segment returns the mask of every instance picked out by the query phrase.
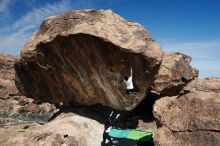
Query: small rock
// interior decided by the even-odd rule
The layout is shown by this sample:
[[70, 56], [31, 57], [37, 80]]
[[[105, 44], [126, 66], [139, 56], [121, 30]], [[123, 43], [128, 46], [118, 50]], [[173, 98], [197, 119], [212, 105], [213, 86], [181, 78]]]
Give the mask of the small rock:
[[30, 104], [25, 105], [26, 110], [33, 113], [39, 113], [40, 111], [40, 107], [37, 105], [32, 103], [28, 103]]

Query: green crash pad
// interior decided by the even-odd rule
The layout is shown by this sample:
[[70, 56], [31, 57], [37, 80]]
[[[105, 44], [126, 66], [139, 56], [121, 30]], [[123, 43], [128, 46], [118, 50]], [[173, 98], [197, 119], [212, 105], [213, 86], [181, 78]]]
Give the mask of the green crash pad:
[[127, 138], [127, 137], [130, 132], [130, 130], [128, 129], [125, 130], [112, 128], [109, 133], [109, 137], [110, 136], [114, 138]]
[[148, 132], [139, 130], [131, 130], [128, 135], [127, 138], [130, 139], [131, 139], [139, 141], [147, 141], [151, 140], [153, 135], [152, 132]]
[[135, 130], [127, 129], [126, 130], [120, 129], [112, 128], [109, 133], [109, 137], [110, 136], [114, 138], [125, 138], [134, 140], [139, 141], [147, 141], [151, 140], [153, 136], [152, 132], [148, 132], [139, 130]]

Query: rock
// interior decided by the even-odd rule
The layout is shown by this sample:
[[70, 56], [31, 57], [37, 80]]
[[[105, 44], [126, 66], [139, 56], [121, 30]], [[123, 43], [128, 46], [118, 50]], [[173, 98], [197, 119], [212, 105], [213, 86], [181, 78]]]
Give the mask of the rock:
[[198, 70], [190, 66], [191, 57], [188, 56], [180, 53], [175, 52], [177, 53], [165, 53], [163, 59], [163, 60], [160, 66], [156, 80], [154, 81], [152, 85], [152, 89], [157, 92], [160, 93], [161, 96], [173, 96], [178, 95], [182, 88], [188, 83], [192, 80], [198, 77]]
[[[54, 134], [50, 132], [43, 131], [39, 131], [35, 129], [37, 127], [41, 125], [37, 125], [37, 126], [32, 123], [33, 124], [18, 125], [14, 125], [10, 127], [7, 129], [1, 130], [4, 128], [0, 128], [0, 135], [3, 136], [3, 137], [0, 138], [0, 143], [5, 146], [17, 146], [26, 145], [37, 146], [41, 145], [46, 146], [80, 146], [76, 140], [71, 136], [65, 137], [61, 134], [58, 133]], [[8, 136], [6, 137], [5, 138], [4, 136], [4, 132], [6, 133], [5, 136]], [[30, 129], [33, 129], [33, 131], [30, 131]], [[11, 130], [11, 134], [10, 132], [9, 130]], [[16, 129], [11, 129], [14, 128]]]
[[0, 54], [0, 126], [5, 125], [15, 124], [22, 123], [35, 122], [44, 123], [48, 121], [52, 116], [55, 110], [56, 110], [55, 106], [48, 103], [38, 103], [33, 101], [33, 99], [28, 98], [22, 95], [17, 89], [14, 82], [15, 75], [14, 66], [14, 62], [16, 58], [16, 57], [10, 55]]
[[17, 101], [19, 101], [18, 103], [20, 106], [24, 106], [29, 103], [33, 101], [30, 101], [30, 99], [25, 97], [26, 96], [22, 96], [18, 98], [20, 99]]
[[[215, 93], [219, 93], [220, 87], [220, 79], [218, 78], [207, 78], [203, 80], [195, 80], [189, 84], [185, 87], [183, 89], [181, 92], [181, 94], [184, 94], [197, 91], [197, 92], [199, 91], [201, 92], [203, 91], [207, 94], [201, 94], [205, 96], [211, 95], [209, 94], [213, 92]], [[217, 96], [216, 99], [218, 99]]]
[[154, 115], [157, 120], [157, 124], [159, 127], [154, 139], [157, 146], [168, 146], [172, 145], [185, 146], [220, 146], [220, 113], [219, 115], [220, 107], [220, 78], [209, 78], [202, 80], [196, 79], [191, 82], [185, 87], [184, 87], [179, 96], [167, 97], [162, 98], [156, 101], [154, 108]]
[[40, 112], [40, 107], [37, 105], [33, 103], [31, 103], [25, 106], [28, 112], [29, 111], [33, 113], [37, 113]]
[[9, 127], [4, 127], [0, 128], [0, 141], [1, 145], [19, 146], [22, 145], [37, 145], [52, 146], [50, 145], [59, 146], [100, 146], [102, 139], [102, 133], [104, 129], [103, 125], [94, 120], [89, 119], [72, 113], [63, 113], [56, 118], [52, 121], [44, 125], [34, 124], [36, 123], [21, 125], [12, 125]]
[[154, 142], [155, 146], [170, 146], [174, 145], [179, 146], [219, 146], [220, 142], [219, 144], [220, 139], [219, 138], [220, 134], [217, 132], [201, 131], [203, 130], [194, 131], [176, 132], [173, 131], [173, 132], [169, 129], [165, 127], [162, 127], [159, 131], [160, 133], [155, 135], [154, 138]]
[[0, 54], [0, 78], [6, 80], [14, 80], [14, 78], [15, 72], [13, 68], [14, 64], [14, 62], [17, 57], [9, 55], [4, 54]]
[[0, 98], [7, 98], [11, 96], [18, 95], [20, 94], [15, 85], [14, 81], [12, 80], [13, 81], [7, 80], [3, 80], [5, 79], [0, 78]]
[[51, 104], [47, 103], [45, 103], [37, 104], [33, 103], [33, 99], [28, 98], [24, 96], [14, 96], [17, 98], [10, 98], [6, 100], [4, 100], [0, 99], [0, 126], [7, 124], [14, 124], [31, 122], [46, 123], [52, 116], [56, 110], [55, 106]]
[[11, 95], [18, 95], [20, 94], [15, 85], [14, 80], [15, 72], [13, 66], [14, 66], [14, 62], [16, 58], [16, 57], [10, 55], [0, 54], [0, 98], [7, 98]]
[[[163, 53], [158, 44], [152, 39], [150, 35], [140, 24], [125, 20], [110, 10], [86, 10], [82, 11], [70, 11], [58, 16], [48, 17], [42, 24], [39, 30], [33, 34], [22, 50], [20, 59], [16, 61], [15, 66], [17, 78], [16, 79], [16, 84], [20, 91], [29, 97], [33, 98], [38, 101], [44, 101], [56, 104], [63, 103], [64, 106], [74, 106], [83, 105], [88, 106], [100, 103], [100, 104], [120, 110], [131, 110], [145, 97], [148, 90], [154, 80], [162, 59]], [[125, 94], [125, 86], [121, 80], [125, 75], [130, 73], [131, 65], [133, 68], [134, 76], [133, 78], [135, 86], [139, 89], [135, 97], [127, 98]]]

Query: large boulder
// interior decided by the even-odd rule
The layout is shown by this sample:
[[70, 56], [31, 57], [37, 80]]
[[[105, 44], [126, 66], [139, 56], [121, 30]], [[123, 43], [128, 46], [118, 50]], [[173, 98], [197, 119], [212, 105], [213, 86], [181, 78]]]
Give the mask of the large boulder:
[[156, 146], [168, 146], [172, 145], [181, 146], [220, 146], [220, 113], [219, 115], [220, 107], [220, 78], [207, 78], [209, 79], [199, 80], [197, 79], [191, 82], [185, 87], [184, 87], [179, 96], [167, 97], [162, 98], [156, 101], [154, 108], [154, 115], [157, 120], [158, 129], [154, 138]]
[[164, 53], [163, 59], [159, 69], [158, 74], [156, 79], [153, 83], [152, 85], [152, 89], [157, 92], [160, 93], [161, 96], [173, 96], [178, 95], [182, 88], [188, 83], [192, 80], [198, 77], [198, 70], [190, 66], [191, 58], [191, 57], [181, 53], [177, 52], [174, 52], [170, 53]]
[[35, 123], [18, 125], [13, 125], [0, 128], [0, 144], [6, 146], [15, 146], [28, 145], [37, 146], [41, 145], [46, 146], [97, 146], [101, 145], [102, 137], [102, 133], [104, 129], [103, 125], [94, 120], [83, 117], [73, 113], [63, 113], [56, 118], [52, 121], [44, 125], [40, 125]]
[[[45, 101], [57, 104], [61, 103], [65, 106], [74, 105], [90, 105], [99, 104], [121, 110], [131, 110], [145, 97], [148, 90], [155, 78], [162, 59], [163, 53], [158, 44], [152, 39], [150, 35], [140, 24], [125, 20], [110, 10], [86, 10], [82, 11], [70, 11], [58, 16], [48, 17], [42, 24], [39, 30], [33, 34], [22, 50], [20, 59], [16, 62], [15, 67], [17, 76], [16, 81], [17, 87], [27, 96], [40, 101]], [[135, 97], [127, 98], [125, 92], [125, 86], [121, 80], [125, 75], [130, 73], [130, 67], [133, 67], [134, 83], [138, 91]]]

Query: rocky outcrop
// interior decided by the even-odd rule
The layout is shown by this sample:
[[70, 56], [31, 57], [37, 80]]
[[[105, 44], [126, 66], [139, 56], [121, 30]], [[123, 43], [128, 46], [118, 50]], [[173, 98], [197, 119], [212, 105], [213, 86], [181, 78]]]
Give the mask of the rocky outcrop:
[[5, 54], [0, 54], [0, 76], [2, 79], [9, 80], [14, 80], [14, 78], [15, 72], [13, 68], [14, 62], [16, 58], [17, 57]]
[[2, 54], [0, 54], [0, 98], [6, 98], [12, 95], [18, 95], [20, 94], [15, 85], [14, 78], [15, 74], [14, 67], [14, 62], [16, 58], [16, 57], [8, 55]]
[[47, 122], [49, 122], [48, 121], [56, 111], [56, 109], [54, 105], [47, 103], [36, 103], [31, 99], [24, 96], [16, 96], [6, 99], [0, 99], [0, 126], [4, 125], [17, 124], [26, 123], [35, 122], [43, 124]]
[[178, 95], [182, 88], [188, 83], [195, 78], [198, 77], [198, 70], [190, 66], [191, 57], [188, 56], [180, 53], [164, 53], [163, 60], [160, 66], [156, 80], [154, 81], [152, 85], [152, 89], [157, 92], [160, 93], [161, 96], [173, 96]]
[[24, 145], [30, 145], [37, 146], [41, 145], [46, 146], [97, 146], [101, 145], [103, 128], [101, 124], [94, 120], [89, 119], [72, 113], [60, 114], [56, 119], [55, 119], [47, 124], [43, 125], [36, 124], [36, 123], [20, 125], [11, 125], [10, 127], [6, 127], [0, 128], [0, 144], [3, 145], [17, 146]]
[[[198, 81], [198, 70], [190, 66], [191, 57], [180, 53], [163, 53], [159, 46], [142, 26], [134, 22], [127, 21], [109, 10], [86, 10], [84, 11], [71, 11], [58, 16], [49, 17], [42, 24], [39, 30], [33, 34], [22, 50], [20, 58], [15, 62], [16, 76], [13, 68], [15, 57], [6, 55], [0, 55], [0, 145], [54, 145], [97, 146], [101, 144], [103, 127], [104, 120], [112, 108], [119, 110], [127, 110], [132, 112], [122, 111], [117, 126], [121, 128], [138, 128], [144, 130], [150, 130], [154, 132], [155, 146], [220, 146], [220, 78], [210, 78]], [[131, 66], [133, 70], [133, 80], [137, 93], [129, 97], [125, 93], [125, 85], [121, 82], [124, 75], [129, 74]], [[153, 114], [156, 119], [156, 123], [151, 115], [146, 108], [150, 108], [154, 104]], [[62, 105], [62, 109], [56, 109], [53, 104], [45, 103], [46, 102]], [[67, 108], [65, 106], [77, 106], [83, 105], [91, 107]], [[16, 79], [16, 85], [24, 95], [17, 90], [14, 83], [14, 75]]]
[[220, 78], [207, 78], [209, 79], [200, 80], [196, 79], [191, 82], [185, 87], [184, 87], [179, 96], [167, 97], [162, 98], [157, 101], [154, 106], [154, 115], [157, 120], [158, 130], [155, 136], [155, 144], [158, 146], [168, 146], [172, 145], [185, 146], [216, 146], [220, 145], [220, 113], [219, 115], [220, 107]]
[[[17, 87], [26, 95], [37, 100], [50, 102], [56, 104], [62, 102], [64, 106], [75, 105], [93, 105], [99, 103], [106, 106], [121, 110], [131, 110], [145, 97], [149, 87], [155, 79], [163, 54], [158, 44], [154, 41], [146, 30], [138, 23], [127, 21], [115, 14], [110, 10], [88, 10], [86, 11], [70, 11], [58, 16], [49, 17], [43, 23], [38, 31], [31, 37], [22, 50], [20, 59], [16, 62], [15, 67], [17, 75], [16, 82]], [[127, 98], [125, 92], [125, 86], [121, 81], [124, 76], [130, 72], [130, 67], [133, 67], [133, 76], [134, 83], [138, 91], [135, 97]]]
[[30, 122], [46, 123], [52, 116], [56, 110], [55, 106], [51, 104], [47, 103], [37, 103], [33, 101], [35, 100], [26, 97], [21, 94], [18, 90], [15, 85], [14, 78], [15, 78], [14, 63], [16, 57], [8, 55], [1, 54], [0, 57], [0, 126], [11, 124], [25, 123]]

